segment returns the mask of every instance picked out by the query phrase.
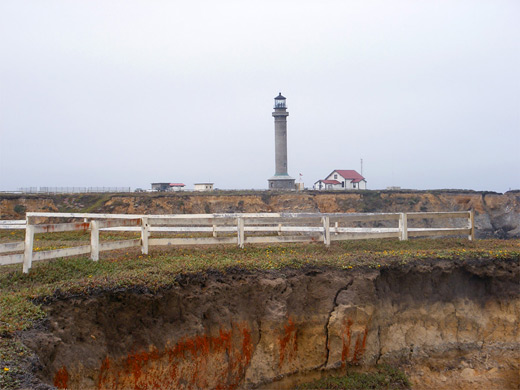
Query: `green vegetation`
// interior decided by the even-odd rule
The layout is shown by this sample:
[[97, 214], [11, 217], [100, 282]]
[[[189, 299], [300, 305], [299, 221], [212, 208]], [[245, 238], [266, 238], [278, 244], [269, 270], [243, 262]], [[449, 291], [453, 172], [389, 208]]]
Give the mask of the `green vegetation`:
[[389, 201], [382, 198], [381, 196], [381, 192], [367, 191], [368, 192], [363, 192], [362, 197], [362, 212], [377, 212], [384, 209], [386, 205]]
[[74, 195], [66, 194], [47, 196], [41, 196], [44, 198], [52, 198], [57, 206], [59, 212], [82, 212], [87, 213], [94, 212], [100, 208], [116, 194], [106, 193], [103, 194], [78, 194]]
[[20, 387], [20, 379], [24, 374], [23, 370], [20, 365], [20, 361], [31, 355], [31, 352], [25, 348], [19, 340], [9, 337], [0, 337], [0, 389], [16, 389]]
[[[70, 231], [72, 232], [44, 233], [39, 233], [34, 235], [34, 250], [44, 250], [43, 247], [47, 248], [66, 247], [88, 243], [90, 242], [90, 231]], [[100, 241], [125, 240], [140, 238], [140, 233], [109, 231], [102, 231], [100, 234]], [[24, 241], [25, 237], [25, 230], [16, 230], [12, 231], [4, 230], [0, 230], [0, 242], [20, 241]]]
[[18, 204], [14, 206], [14, 212], [18, 214], [24, 214], [26, 210], [26, 207], [22, 205]]
[[367, 390], [371, 389], [384, 390], [393, 390], [410, 389], [411, 386], [406, 376], [402, 371], [387, 365], [381, 365], [376, 367], [376, 371], [363, 373], [355, 372], [348, 372], [344, 375], [340, 376], [328, 376], [312, 382], [303, 384], [296, 387], [297, 390], [310, 390], [318, 389], [323, 390], [327, 389], [334, 390]]

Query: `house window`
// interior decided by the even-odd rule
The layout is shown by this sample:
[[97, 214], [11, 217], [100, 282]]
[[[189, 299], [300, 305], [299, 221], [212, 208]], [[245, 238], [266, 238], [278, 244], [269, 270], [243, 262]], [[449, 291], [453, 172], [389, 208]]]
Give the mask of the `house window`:
[[339, 175], [335, 174], [334, 175], [334, 179], [337, 179], [337, 176]]
[[355, 182], [353, 185], [354, 190], [355, 189], [357, 185]]
[[345, 182], [343, 180], [342, 182], [341, 185], [342, 183], [342, 188], [346, 187], [345, 186]]

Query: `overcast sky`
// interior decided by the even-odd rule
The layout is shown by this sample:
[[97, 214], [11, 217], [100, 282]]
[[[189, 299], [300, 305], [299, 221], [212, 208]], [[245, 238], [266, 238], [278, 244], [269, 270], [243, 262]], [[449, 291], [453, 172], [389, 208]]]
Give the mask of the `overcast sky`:
[[307, 188], [336, 169], [360, 169], [360, 158], [369, 189], [382, 189], [388, 186], [417, 189], [457, 188], [503, 192], [520, 187], [520, 0], [444, 0], [239, 1], [159, 1], [141, 0], [103, 1], [0, 0], [0, 191], [32, 186], [123, 186], [150, 188], [150, 182], [182, 182], [193, 188], [193, 183], [210, 181], [222, 189], [267, 188], [267, 179], [274, 174], [274, 142], [273, 99], [280, 91], [288, 100], [288, 173], [298, 179], [300, 173]]

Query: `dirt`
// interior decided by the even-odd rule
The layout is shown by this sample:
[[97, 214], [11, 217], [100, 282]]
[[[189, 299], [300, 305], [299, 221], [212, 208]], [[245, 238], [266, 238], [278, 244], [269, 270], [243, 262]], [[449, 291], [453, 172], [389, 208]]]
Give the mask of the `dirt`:
[[181, 276], [171, 285], [154, 292], [141, 288], [101, 291], [89, 296], [56, 296], [44, 305], [49, 317], [36, 328], [23, 334], [24, 343], [36, 353], [30, 387], [49, 385], [74, 389], [198, 389], [287, 388], [309, 377], [353, 367], [363, 370], [381, 363], [395, 364], [405, 369], [416, 389], [516, 389], [520, 386], [519, 365], [520, 266], [518, 261], [507, 260], [437, 261], [346, 269], [310, 267], [302, 269], [251, 272], [238, 269]]
[[26, 211], [46, 211], [149, 214], [206, 213], [265, 212], [321, 212], [325, 213], [348, 212], [385, 212], [458, 211], [475, 210], [476, 238], [520, 238], [520, 191], [510, 191], [504, 194], [485, 192], [443, 190], [441, 191], [373, 191], [327, 192], [308, 191], [300, 192], [277, 192], [261, 191], [241, 193], [237, 191], [206, 193], [171, 193], [44, 195], [0, 194], [0, 219], [24, 219]]

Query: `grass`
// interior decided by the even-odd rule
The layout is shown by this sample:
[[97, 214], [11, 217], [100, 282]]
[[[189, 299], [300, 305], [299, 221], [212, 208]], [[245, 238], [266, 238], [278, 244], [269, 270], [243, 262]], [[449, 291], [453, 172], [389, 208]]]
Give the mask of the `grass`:
[[307, 383], [297, 386], [295, 390], [312, 390], [316, 389], [343, 390], [367, 390], [371, 389], [384, 390], [393, 390], [410, 389], [411, 386], [405, 374], [401, 371], [388, 365], [380, 365], [372, 372], [366, 372], [362, 373], [356, 372], [348, 372], [344, 375], [340, 376], [329, 376]]
[[20, 387], [21, 383], [20, 379], [24, 374], [23, 370], [20, 366], [19, 361], [31, 355], [31, 352], [26, 348], [23, 345], [19, 340], [12, 338], [0, 337], [0, 389], [16, 389]]

